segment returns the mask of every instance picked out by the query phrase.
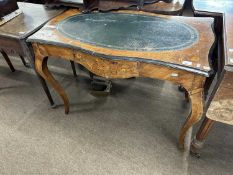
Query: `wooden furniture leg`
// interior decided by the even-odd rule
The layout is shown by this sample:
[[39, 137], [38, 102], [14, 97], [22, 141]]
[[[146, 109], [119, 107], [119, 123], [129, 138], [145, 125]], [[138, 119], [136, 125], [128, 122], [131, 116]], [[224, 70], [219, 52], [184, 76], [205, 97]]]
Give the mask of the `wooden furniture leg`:
[[[21, 46], [22, 45], [24, 49], [25, 57], [27, 57], [29, 62], [29, 65], [33, 67], [34, 71], [35, 69], [35, 58], [32, 47], [26, 43], [25, 42], [21, 42]], [[46, 94], [52, 108], [55, 108], [56, 106], [56, 105], [53, 100], [48, 87], [46, 82], [45, 81], [36, 70], [35, 72], [38, 78], [41, 83], [42, 87]]]
[[64, 103], [65, 109], [65, 114], [68, 114], [69, 112], [69, 101], [67, 96], [64, 90], [54, 78], [50, 72], [47, 66], [47, 63], [48, 57], [44, 57], [42, 56], [36, 55], [37, 58], [35, 60], [35, 68], [38, 73], [46, 80], [48, 81], [57, 92], [62, 98]]
[[189, 100], [189, 95], [187, 90], [183, 87], [180, 85], [179, 84], [178, 89], [180, 92], [184, 92], [185, 96], [185, 99], [188, 103], [190, 99]]
[[204, 142], [207, 137], [207, 136], [209, 133], [215, 122], [215, 121], [210, 119], [206, 117], [205, 117], [203, 121], [201, 126], [196, 135], [192, 141], [191, 146], [191, 150], [190, 150], [192, 154], [198, 157], [200, 157], [200, 150], [203, 146]]
[[22, 62], [25, 67], [30, 68], [30, 66], [25, 60], [23, 56], [19, 55], [20, 58]]
[[93, 73], [89, 71], [89, 75], [92, 81], [94, 78], [94, 74]]
[[56, 105], [53, 100], [50, 92], [46, 82], [45, 81], [40, 75], [36, 72], [37, 75], [40, 82], [41, 82], [43, 89], [45, 92], [49, 101], [52, 108], [55, 108], [56, 106]]
[[74, 61], [70, 61], [73, 73], [74, 77], [77, 77], [77, 75]]
[[12, 72], [16, 71], [15, 70], [15, 69], [10, 60], [7, 54], [3, 51], [1, 51], [2, 56], [3, 56], [7, 63]]
[[186, 121], [183, 126], [180, 133], [179, 140], [179, 147], [182, 149], [184, 149], [185, 136], [186, 136], [188, 130], [196, 123], [202, 118], [203, 110], [203, 91], [201, 91], [194, 93], [195, 94], [190, 93], [191, 104], [192, 110], [190, 116]]

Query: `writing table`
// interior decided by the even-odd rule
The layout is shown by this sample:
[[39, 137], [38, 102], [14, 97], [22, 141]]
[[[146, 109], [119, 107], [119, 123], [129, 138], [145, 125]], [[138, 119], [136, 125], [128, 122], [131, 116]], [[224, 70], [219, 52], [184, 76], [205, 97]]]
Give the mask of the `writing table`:
[[180, 146], [184, 147], [184, 139], [187, 131], [191, 127], [201, 118], [203, 111], [203, 101], [204, 83], [212, 70], [209, 64], [209, 56], [214, 40], [214, 36], [211, 26], [214, 19], [208, 18], [194, 18], [163, 16], [145, 12], [126, 11], [122, 11], [103, 13], [96, 13], [82, 14], [77, 10], [71, 9], [53, 19], [37, 32], [28, 38], [28, 42], [32, 43], [35, 55], [35, 67], [37, 71], [44, 79], [48, 81], [62, 98], [65, 106], [65, 113], [69, 113], [69, 100], [64, 90], [58, 82], [54, 79], [47, 66], [47, 61], [50, 56], [55, 56], [63, 59], [72, 60], [82, 65], [93, 73], [102, 77], [113, 79], [117, 78], [146, 77], [170, 81], [176, 84], [181, 85], [186, 89], [191, 100], [192, 111], [181, 130], [179, 141]]
[[[41, 28], [47, 21], [56, 16], [64, 11], [64, 9], [48, 9], [44, 7], [46, 6], [41, 5], [28, 3], [18, 2], [19, 9], [22, 10], [23, 13], [4, 24], [0, 26], [0, 51], [7, 62], [12, 71], [14, 71], [14, 68], [10, 61], [8, 55], [16, 55], [20, 57], [25, 65], [26, 63], [23, 57], [27, 57], [33, 67], [34, 65], [34, 57], [33, 52], [30, 48], [30, 45], [25, 41], [29, 36]], [[54, 103], [52, 99], [48, 88], [44, 80], [39, 76], [40, 81], [44, 90], [46, 93], [52, 106]]]
[[224, 123], [233, 125], [233, 106], [232, 108], [233, 102], [233, 0], [224, 0], [220, 1], [212, 0], [204, 0], [206, 1], [198, 0], [193, 0], [194, 13], [199, 16], [207, 16], [218, 17], [222, 23], [218, 25], [222, 26], [222, 30], [219, 34], [220, 40], [219, 44], [220, 52], [219, 57], [220, 67], [218, 71], [219, 76], [214, 87], [210, 97], [209, 104], [208, 102], [206, 112], [206, 117], [196, 136], [192, 144], [192, 148], [194, 152], [200, 152], [197, 150], [202, 147], [203, 143], [207, 136], [215, 121], [218, 121]]

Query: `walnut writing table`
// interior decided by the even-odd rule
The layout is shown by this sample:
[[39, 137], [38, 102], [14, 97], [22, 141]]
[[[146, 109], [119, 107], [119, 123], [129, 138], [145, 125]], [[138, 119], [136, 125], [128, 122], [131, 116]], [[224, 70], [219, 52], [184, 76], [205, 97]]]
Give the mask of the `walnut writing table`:
[[[46, 22], [64, 11], [64, 9], [48, 9], [44, 7], [46, 6], [41, 5], [28, 3], [18, 2], [19, 9], [22, 10], [23, 13], [4, 24], [0, 26], [0, 51], [7, 62], [12, 71], [15, 70], [8, 56], [9, 55], [15, 55], [20, 56], [25, 66], [26, 64], [26, 60], [25, 62], [24, 57], [28, 58], [28, 61], [30, 61], [31, 65], [34, 65], [34, 57], [32, 49], [30, 49], [30, 45], [25, 40], [32, 34], [41, 28]], [[54, 104], [53, 100], [51, 96], [48, 88], [44, 80], [39, 76], [39, 78], [44, 90], [46, 93], [52, 106]]]
[[161, 16], [145, 12], [125, 11], [121, 11], [105, 13], [98, 13], [82, 14], [77, 10], [71, 9], [53, 19], [48, 23], [39, 31], [30, 37], [28, 41], [32, 43], [35, 54], [35, 66], [38, 73], [54, 87], [64, 101], [65, 109], [65, 113], [69, 113], [69, 100], [64, 90], [53, 77], [48, 69], [47, 64], [48, 57], [53, 56], [77, 62], [85, 67], [94, 74], [107, 78], [149, 77], [169, 81], [181, 85], [186, 89], [192, 104], [192, 112], [182, 128], [179, 140], [180, 147], [184, 147], [184, 139], [187, 131], [201, 118], [203, 111], [203, 99], [204, 84], [211, 71], [209, 63], [209, 53], [214, 42], [214, 37], [211, 26], [213, 20], [210, 18], [198, 18], [200, 19], [180, 17]]
[[227, 124], [233, 125], [233, 0], [224, 0], [220, 1], [212, 0], [193, 0], [193, 4], [194, 12], [196, 16], [200, 16], [215, 17], [217, 25], [222, 27], [221, 32], [217, 33], [220, 39], [219, 46], [219, 65], [217, 81], [210, 96], [210, 99], [207, 105], [206, 113], [206, 117], [201, 126], [192, 144], [192, 148], [194, 153], [198, 153], [200, 148], [203, 146], [203, 143], [207, 136], [215, 121], [221, 122]]

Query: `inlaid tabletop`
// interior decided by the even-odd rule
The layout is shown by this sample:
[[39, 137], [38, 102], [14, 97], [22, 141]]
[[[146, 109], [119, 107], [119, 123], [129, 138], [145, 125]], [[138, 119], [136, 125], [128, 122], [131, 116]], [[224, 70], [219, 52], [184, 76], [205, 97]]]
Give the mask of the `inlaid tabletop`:
[[198, 42], [199, 38], [199, 34], [196, 29], [189, 25], [164, 18], [155, 16], [141, 15], [125, 13], [98, 13], [96, 14], [79, 14], [65, 19], [58, 23], [57, 30], [63, 35], [68, 37], [73, 40], [76, 40], [81, 42], [90, 44], [94, 46], [103, 47], [114, 49], [136, 51], [163, 51], [183, 49], [188, 48]]
[[0, 36], [6, 37], [10, 37], [20, 39], [28, 37], [29, 35], [33, 33], [37, 30], [45, 23], [50, 19], [56, 16], [64, 11], [64, 9], [50, 9], [45, 7], [44, 5], [20, 2], [18, 2], [19, 9], [22, 10], [23, 13], [18, 16], [10, 21], [1, 26], [0, 27]]
[[30, 37], [28, 41], [33, 42], [38, 42], [44, 44], [51, 44], [80, 50], [94, 55], [103, 57], [107, 59], [120, 59], [137, 61], [142, 62], [148, 62], [156, 64], [163, 64], [171, 67], [175, 67], [198, 73], [207, 76], [210, 74], [211, 70], [209, 63], [209, 53], [214, 42], [214, 36], [211, 26], [214, 20], [210, 18], [199, 18], [177, 17], [161, 16], [149, 13], [129, 11], [123, 11], [103, 13], [98, 13], [82, 14], [77, 10], [70, 10], [52, 20], [39, 31]]
[[226, 65], [229, 66], [233, 66], [233, 1], [231, 0], [220, 0], [222, 1], [216, 0], [193, 0], [193, 6], [195, 11], [207, 12], [216, 13], [222, 13], [224, 18], [225, 39], [226, 47]]

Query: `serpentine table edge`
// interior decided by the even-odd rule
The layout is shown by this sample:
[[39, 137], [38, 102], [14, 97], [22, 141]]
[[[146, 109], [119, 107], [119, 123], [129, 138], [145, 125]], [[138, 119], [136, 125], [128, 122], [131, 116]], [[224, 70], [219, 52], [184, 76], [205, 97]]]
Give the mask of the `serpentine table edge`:
[[[199, 26], [199, 31], [201, 27], [205, 28], [203, 35], [207, 35], [208, 37], [199, 36], [205, 44], [203, 52], [197, 54], [197, 50], [186, 47], [185, 51], [167, 51], [155, 53], [155, 56], [163, 57], [163, 54], [169, 53], [172, 58], [177, 54], [180, 56], [186, 53], [185, 59], [191, 58], [189, 61], [193, 61], [193, 67], [200, 62], [204, 64], [204, 69], [199, 67], [198, 72], [196, 68], [180, 64], [185, 60], [179, 59], [170, 60], [170, 64], [158, 64], [158, 62], [152, 62], [140, 61], [143, 60], [148, 60], [145, 58], [133, 60], [121, 59], [111, 59], [96, 55], [92, 49], [102, 50], [101, 49], [90, 45], [84, 49], [89, 48], [91, 52], [87, 53], [77, 48], [67, 46], [70, 45], [80, 45], [80, 43], [64, 37], [55, 31], [57, 23], [62, 19], [80, 13], [78, 10], [72, 10], [72, 9], [55, 18], [47, 24], [37, 33], [29, 38], [28, 41], [32, 43], [35, 55], [35, 67], [38, 73], [46, 80], [47, 80], [62, 98], [65, 106], [65, 113], [69, 114], [69, 100], [64, 90], [54, 78], [47, 67], [47, 61], [49, 57], [53, 56], [77, 62], [82, 65], [95, 74], [107, 78], [119, 78], [142, 77], [152, 78], [170, 81], [176, 84], [181, 85], [185, 88], [191, 100], [191, 105], [192, 109], [189, 117], [184, 124], [181, 130], [179, 138], [179, 144], [180, 148], [184, 148], [184, 141], [188, 130], [201, 119], [204, 109], [204, 86], [206, 79], [211, 72], [211, 68], [208, 63], [211, 48], [213, 47], [214, 37], [211, 26], [213, 20], [209, 18], [208, 21], [205, 17], [204, 21], [200, 22], [201, 17], [198, 24]], [[127, 13], [157, 16], [157, 15], [145, 12], [123, 11]], [[153, 54], [145, 54], [145, 52], [140, 52], [138, 51], [133, 55], [140, 58], [143, 54], [153, 58]], [[117, 54], [116, 50], [104, 49], [105, 55]], [[197, 43], [191, 48], [199, 48], [201, 51], [202, 44]], [[51, 40], [64, 41], [67, 45], [58, 44], [60, 42], [54, 42]], [[121, 51], [122, 53], [127, 55], [127, 51]], [[82, 48], [86, 46], [86, 44], [81, 44]], [[198, 54], [198, 58], [193, 56]], [[164, 18], [169, 18], [171, 17], [164, 16]], [[166, 63], [166, 61], [162, 61], [161, 63]], [[195, 25], [196, 21], [192, 24]], [[193, 50], [193, 52], [187, 53]], [[39, 36], [40, 39], [36, 38]], [[48, 35], [50, 36], [48, 40]], [[49, 40], [53, 42], [48, 42]], [[129, 55], [133, 53], [132, 51]]]

